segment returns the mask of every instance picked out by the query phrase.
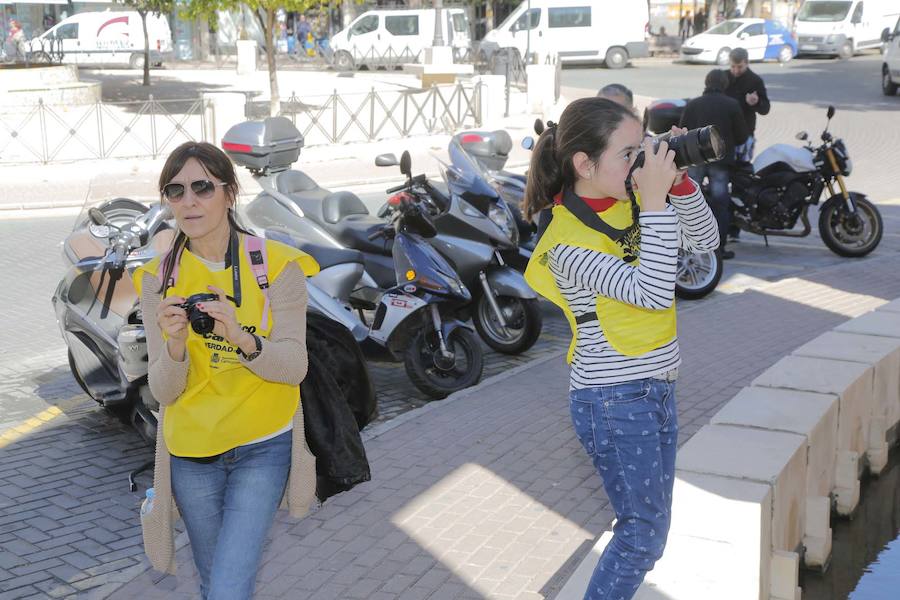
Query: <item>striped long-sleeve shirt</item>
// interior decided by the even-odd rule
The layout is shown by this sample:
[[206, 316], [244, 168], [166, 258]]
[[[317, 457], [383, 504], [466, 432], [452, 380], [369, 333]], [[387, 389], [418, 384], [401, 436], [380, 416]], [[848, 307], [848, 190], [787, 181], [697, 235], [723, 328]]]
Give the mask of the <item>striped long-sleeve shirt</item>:
[[[560, 244], [549, 250], [549, 263], [558, 287], [575, 316], [595, 313], [598, 294], [644, 308], [663, 310], [673, 305], [679, 247], [689, 252], [711, 251], [718, 247], [719, 235], [715, 219], [697, 186], [692, 182], [681, 184], [671, 191], [666, 209], [658, 212], [641, 212], [639, 219], [641, 240], [638, 266], [634, 266], [612, 255], [575, 246]], [[570, 387], [574, 389], [604, 385], [645, 378], [664, 373], [681, 364], [677, 338], [663, 346], [639, 356], [625, 356], [616, 351], [607, 340], [599, 322], [594, 320], [577, 325], [577, 342], [571, 365]]]

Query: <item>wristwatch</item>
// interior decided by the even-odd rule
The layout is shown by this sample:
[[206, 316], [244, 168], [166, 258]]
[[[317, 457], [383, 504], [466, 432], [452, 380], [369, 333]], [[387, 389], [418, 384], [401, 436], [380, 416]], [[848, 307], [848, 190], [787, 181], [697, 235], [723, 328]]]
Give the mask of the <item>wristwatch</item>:
[[255, 359], [260, 355], [262, 350], [262, 346], [261, 339], [253, 333], [249, 334], [254, 338], [256, 347], [255, 351], [251, 352], [250, 354], [246, 354], [238, 347], [236, 351], [238, 355], [243, 356], [246, 362], [251, 361]]

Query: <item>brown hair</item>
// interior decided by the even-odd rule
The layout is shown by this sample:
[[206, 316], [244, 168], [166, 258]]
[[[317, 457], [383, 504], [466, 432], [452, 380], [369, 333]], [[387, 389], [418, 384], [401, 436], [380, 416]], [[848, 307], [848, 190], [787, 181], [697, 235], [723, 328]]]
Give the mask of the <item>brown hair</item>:
[[[227, 217], [231, 229], [246, 234], [251, 234], [238, 222], [233, 208], [239, 193], [239, 185], [233, 163], [225, 152], [214, 145], [206, 142], [196, 142], [190, 141], [178, 146], [168, 157], [161, 171], [158, 183], [161, 201], [165, 202], [164, 188], [184, 167], [191, 157], [198, 161], [206, 173], [226, 184], [223, 189], [231, 202]], [[187, 243], [187, 236], [179, 230], [165, 259], [162, 281], [159, 293], [164, 293], [168, 286], [168, 282], [181, 251]]]
[[626, 118], [638, 119], [629, 109], [608, 99], [594, 97], [575, 100], [564, 110], [557, 125], [546, 128], [539, 138], [533, 151], [527, 181], [524, 203], [525, 218], [531, 220], [534, 215], [551, 204], [554, 196], [565, 188], [573, 187], [578, 177], [573, 164], [573, 158], [576, 153], [584, 151], [595, 163], [607, 147], [612, 134]]

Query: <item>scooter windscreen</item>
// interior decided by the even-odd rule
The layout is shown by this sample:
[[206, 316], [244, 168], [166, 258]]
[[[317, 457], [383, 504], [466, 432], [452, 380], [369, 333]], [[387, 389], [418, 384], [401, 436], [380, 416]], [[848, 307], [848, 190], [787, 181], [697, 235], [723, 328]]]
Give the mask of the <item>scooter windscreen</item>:
[[489, 177], [480, 166], [462, 147], [455, 138], [449, 145], [448, 151], [452, 165], [445, 165], [445, 179], [451, 192], [463, 197], [472, 196], [481, 196], [493, 198], [499, 196], [496, 190], [489, 182]]

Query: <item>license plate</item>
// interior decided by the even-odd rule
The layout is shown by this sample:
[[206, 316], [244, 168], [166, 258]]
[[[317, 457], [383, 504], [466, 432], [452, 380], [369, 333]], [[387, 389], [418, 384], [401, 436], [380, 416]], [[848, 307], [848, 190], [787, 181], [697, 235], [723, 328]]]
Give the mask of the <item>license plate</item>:
[[801, 51], [802, 50], [815, 50], [818, 48], [817, 45], [811, 44], [805, 44], [800, 46]]

